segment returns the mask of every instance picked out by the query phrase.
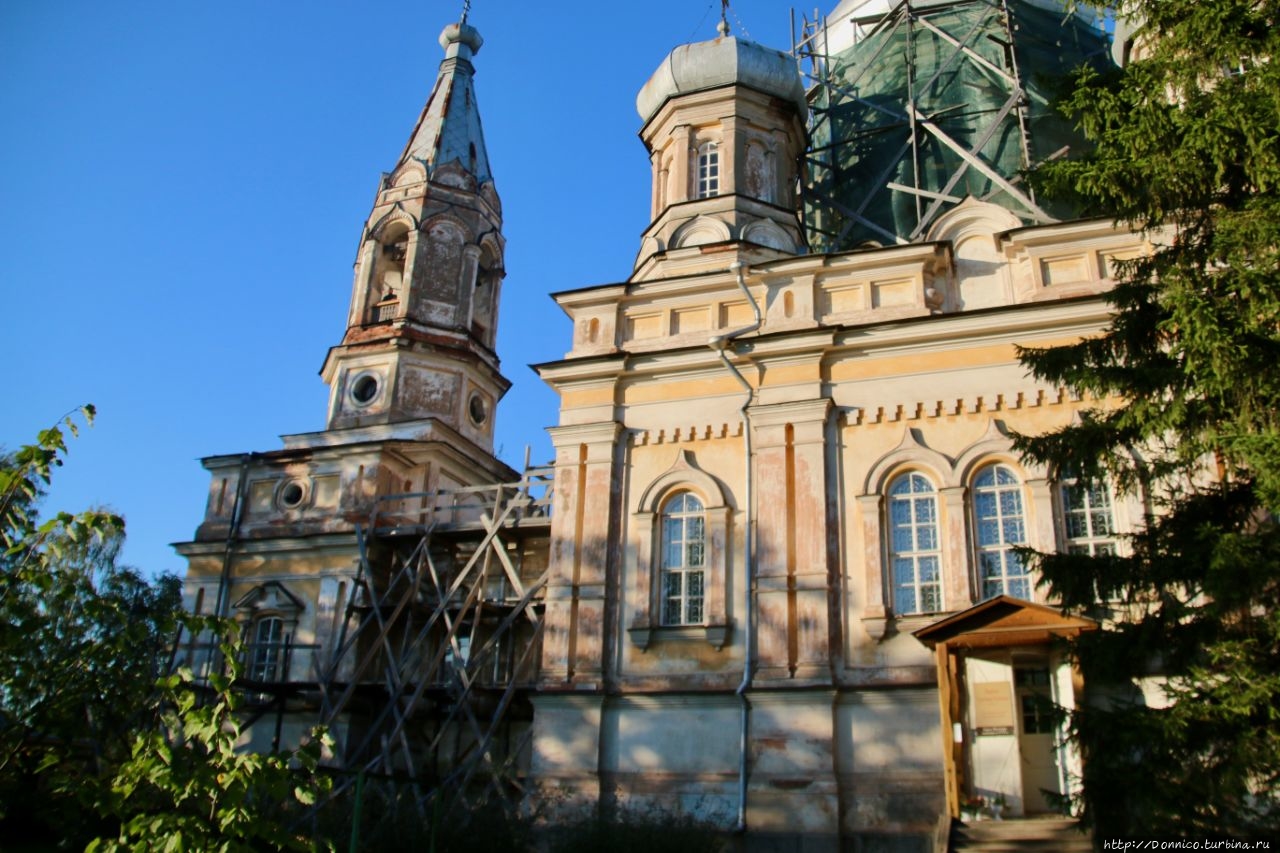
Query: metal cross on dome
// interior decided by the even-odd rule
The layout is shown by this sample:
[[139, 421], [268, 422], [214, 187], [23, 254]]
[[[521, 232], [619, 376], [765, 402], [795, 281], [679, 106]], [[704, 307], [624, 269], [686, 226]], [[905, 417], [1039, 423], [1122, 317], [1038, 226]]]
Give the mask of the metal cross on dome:
[[[463, 6], [460, 19], [460, 23], [465, 24], [471, 7], [471, 0], [463, 0]], [[722, 0], [722, 2], [727, 2], [727, 0]]]

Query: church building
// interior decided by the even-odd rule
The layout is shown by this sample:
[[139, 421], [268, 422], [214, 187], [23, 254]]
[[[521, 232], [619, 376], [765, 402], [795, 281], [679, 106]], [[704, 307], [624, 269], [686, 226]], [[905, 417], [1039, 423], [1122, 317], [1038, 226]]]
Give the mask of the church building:
[[485, 778], [511, 798], [540, 797], [568, 811], [605, 807], [687, 815], [766, 844], [821, 849], [926, 849], [968, 798], [1003, 803], [1008, 817], [1046, 813], [1079, 782], [1079, 762], [1053, 709], [1079, 703], [1083, 686], [1056, 642], [1097, 624], [1056, 610], [1017, 549], [1108, 551], [1142, 515], [1141, 504], [1020, 459], [1011, 436], [1061, 428], [1093, 404], [1028, 377], [1017, 350], [1071, 342], [1105, 327], [1115, 263], [1147, 251], [1141, 236], [1040, 206], [1017, 176], [1023, 166], [1071, 147], [1024, 64], [1104, 60], [1105, 38], [1093, 23], [1035, 0], [890, 3], [846, 0], [790, 54], [721, 31], [660, 58], [637, 98], [638, 128], [652, 167], [651, 214], [627, 278], [551, 294], [573, 323], [564, 358], [534, 366], [560, 398], [553, 469], [516, 472], [493, 456], [493, 418], [507, 386], [494, 350], [504, 269], [501, 207], [486, 152], [471, 75], [482, 38], [466, 21], [444, 28], [439, 76], [400, 159], [383, 181], [362, 232], [345, 335], [323, 362], [330, 411], [325, 431], [285, 437], [283, 449], [204, 459], [211, 481], [206, 515], [184, 554], [189, 607], [238, 620], [247, 640], [244, 674], [259, 699], [250, 745], [267, 750], [324, 721], [339, 735], [334, 763], [413, 775], [464, 804]]

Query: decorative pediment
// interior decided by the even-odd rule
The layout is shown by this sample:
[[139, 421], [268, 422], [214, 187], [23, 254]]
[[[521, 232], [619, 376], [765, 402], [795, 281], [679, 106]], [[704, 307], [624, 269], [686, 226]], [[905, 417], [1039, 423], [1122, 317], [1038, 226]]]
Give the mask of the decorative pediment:
[[390, 225], [397, 222], [403, 223], [406, 231], [418, 230], [418, 219], [404, 209], [398, 201], [392, 209], [382, 216], [373, 226], [369, 228], [368, 235], [376, 239], [380, 239]]
[[913, 636], [932, 649], [942, 642], [953, 648], [984, 648], [1012, 646], [1045, 645], [1056, 639], [1073, 637], [1082, 632], [1096, 630], [1099, 623], [1086, 617], [1067, 615], [1055, 608], [1002, 594], [913, 632]]
[[864, 483], [863, 494], [882, 494], [886, 488], [889, 477], [905, 468], [919, 468], [934, 473], [942, 486], [955, 485], [952, 460], [925, 445], [920, 430], [905, 426], [902, 440], [894, 450], [882, 457], [870, 470]]
[[725, 491], [719, 481], [700, 468], [693, 454], [688, 449], [680, 449], [677, 453], [673, 464], [666, 472], [651, 483], [642, 494], [639, 504], [639, 510], [643, 512], [656, 512], [662, 499], [676, 487], [691, 488], [697, 492], [705, 507], [710, 508], [719, 508], [727, 506]]
[[255, 614], [266, 613], [281, 614], [297, 614], [306, 608], [303, 602], [291, 593], [279, 582], [271, 581], [256, 586], [234, 603], [234, 609]]

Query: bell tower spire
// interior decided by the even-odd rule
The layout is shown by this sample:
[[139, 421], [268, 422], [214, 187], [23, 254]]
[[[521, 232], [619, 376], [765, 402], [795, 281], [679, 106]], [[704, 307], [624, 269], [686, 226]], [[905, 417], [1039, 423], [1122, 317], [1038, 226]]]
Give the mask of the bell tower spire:
[[459, 21], [445, 27], [439, 40], [444, 53], [433, 88], [392, 171], [382, 177], [359, 243], [347, 329], [341, 343], [330, 351], [321, 374], [330, 388], [328, 430], [396, 424], [396, 435], [412, 433], [412, 425], [432, 423], [451, 428], [488, 456], [492, 454], [493, 411], [510, 384], [500, 373], [495, 347], [499, 295], [504, 274], [501, 208], [487, 154], [474, 85], [474, 58], [484, 43], [478, 31], [466, 22], [467, 3]]

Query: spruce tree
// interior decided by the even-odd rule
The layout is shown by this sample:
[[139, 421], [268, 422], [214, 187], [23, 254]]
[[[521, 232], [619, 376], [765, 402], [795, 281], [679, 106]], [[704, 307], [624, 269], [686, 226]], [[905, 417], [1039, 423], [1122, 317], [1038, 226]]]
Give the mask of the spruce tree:
[[1033, 460], [1140, 497], [1149, 515], [1118, 556], [1040, 555], [1037, 560], [1049, 592], [1072, 611], [1102, 617], [1103, 630], [1082, 636], [1073, 648], [1086, 683], [1087, 700], [1070, 720], [1085, 763], [1080, 811], [1099, 837], [1122, 835], [1274, 834], [1280, 832], [1280, 443], [1280, 4], [1271, 0], [1122, 0], [1116, 14], [1136, 24], [1133, 60], [1116, 72], [1079, 71], [1062, 105], [1095, 146], [1088, 155], [1043, 166], [1032, 177], [1043, 192], [1072, 197], [1091, 211], [1149, 235], [1152, 252], [1123, 266], [1110, 296], [1114, 319], [1102, 335], [1068, 346], [1022, 352], [1035, 376], [1088, 395], [1094, 406], [1079, 422], [1052, 434], [1020, 438], [1021, 449]]

